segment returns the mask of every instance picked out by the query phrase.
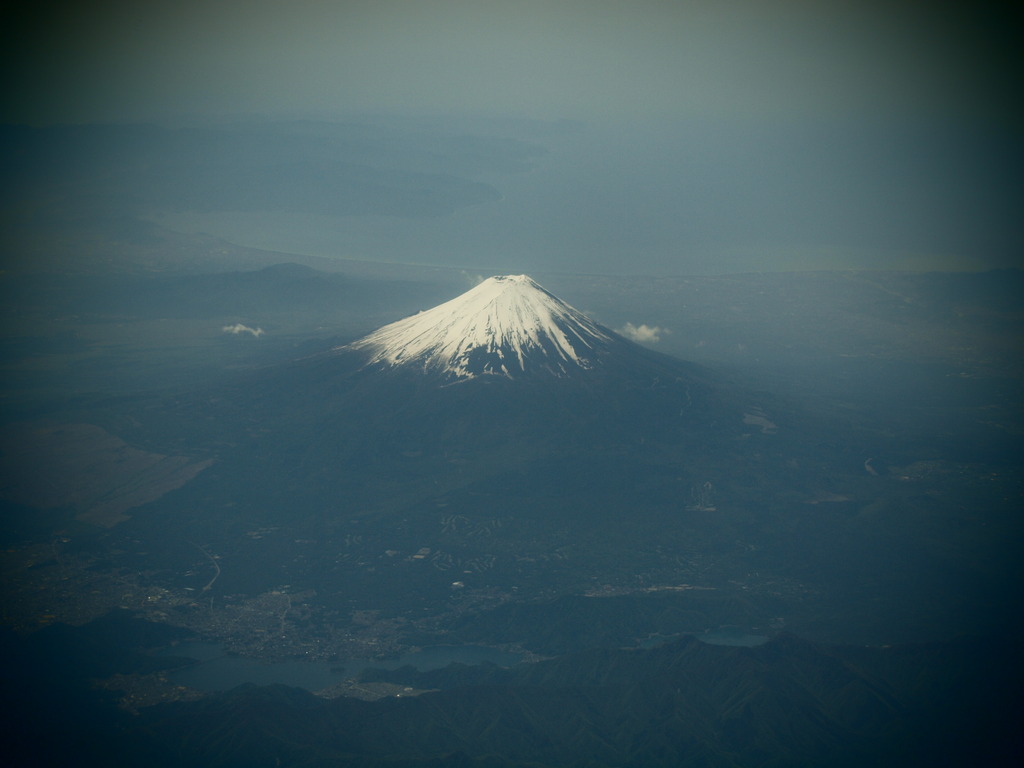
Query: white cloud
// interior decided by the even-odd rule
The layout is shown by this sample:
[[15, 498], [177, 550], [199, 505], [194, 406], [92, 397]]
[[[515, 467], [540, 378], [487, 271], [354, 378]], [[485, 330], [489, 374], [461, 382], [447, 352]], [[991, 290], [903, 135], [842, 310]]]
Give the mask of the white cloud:
[[467, 280], [471, 287], [478, 285], [489, 277], [479, 273], [473, 273], [466, 270], [462, 270], [461, 273], [463, 277]]
[[251, 333], [256, 339], [265, 333], [262, 328], [253, 328], [239, 323], [232, 325], [227, 325], [222, 328], [222, 331], [236, 335], [243, 333]]
[[643, 324], [636, 326], [628, 321], [623, 327], [617, 329], [617, 333], [636, 342], [652, 344], [659, 342], [662, 334], [669, 334], [670, 331], [657, 326], [650, 326]]

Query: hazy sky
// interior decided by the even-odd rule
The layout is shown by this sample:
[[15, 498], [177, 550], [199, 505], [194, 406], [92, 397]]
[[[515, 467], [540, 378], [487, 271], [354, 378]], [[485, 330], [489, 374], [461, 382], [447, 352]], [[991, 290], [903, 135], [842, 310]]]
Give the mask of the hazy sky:
[[1011, 109], [1012, 51], [1019, 38], [1021, 16], [984, 3], [970, 12], [957, 8], [967, 3], [800, 0], [722, 0], [715, 2], [576, 0], [292, 0], [200, 0], [113, 2], [5, 2], [9, 21], [4, 48], [14, 82], [6, 89], [6, 119], [43, 121], [141, 119], [184, 113], [325, 112], [364, 110], [439, 112], [494, 112], [539, 118], [689, 115], [799, 119], [864, 112], [924, 114], [996, 112]]
[[[359, 113], [459, 116], [496, 115], [546, 120], [571, 119], [599, 128], [587, 179], [606, 188], [604, 196], [559, 214], [591, 229], [599, 268], [627, 245], [626, 234], [603, 223], [646, 188], [637, 166], [660, 170], [658, 194], [650, 193], [648, 238], [656, 247], [659, 271], [679, 271], [670, 254], [702, 249], [720, 259], [743, 252], [803, 253], [864, 253], [937, 265], [986, 266], [1014, 263], [1020, 239], [1009, 231], [1020, 192], [1022, 14], [1012, 4], [897, 1], [737, 0], [706, 2], [579, 0], [406, 0], [326, 1], [206, 0], [94, 2], [14, 2], [3, 5], [3, 121], [31, 123], [173, 120], [246, 114], [328, 116]], [[665, 178], [692, 170], [695, 153], [726, 159], [727, 184], [710, 183], [724, 198], [716, 208], [695, 181], [671, 188]], [[747, 221], [729, 221], [729, 210], [743, 215], [737, 158], [716, 136], [735, 138], [737, 152], [748, 152], [753, 181], [744, 194], [778, 196], [758, 206], [753, 219], [771, 222], [768, 235]], [[865, 225], [876, 208], [902, 204], [893, 187], [909, 195], [910, 223], [891, 221], [864, 241], [841, 233]], [[680, 207], [698, 200], [706, 222], [701, 233], [681, 236], [674, 194]], [[949, 236], [925, 237], [930, 221], [951, 230], [950, 217], [964, 219]], [[821, 224], [808, 222], [808, 205], [820, 209]], [[974, 254], [969, 245], [975, 234], [985, 243]], [[620, 157], [611, 157], [616, 146], [635, 147]], [[555, 240], [573, 242], [571, 225]], [[852, 206], [853, 216], [842, 223], [842, 206]], [[797, 208], [804, 211], [799, 222], [786, 218]], [[830, 185], [820, 181], [828, 173], [840, 173]], [[724, 236], [747, 228], [751, 237]], [[792, 128], [791, 141], [773, 139]]]

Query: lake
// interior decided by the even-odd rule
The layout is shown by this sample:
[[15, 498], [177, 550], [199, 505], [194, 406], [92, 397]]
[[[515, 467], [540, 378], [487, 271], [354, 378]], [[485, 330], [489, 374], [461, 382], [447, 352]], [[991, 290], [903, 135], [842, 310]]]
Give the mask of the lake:
[[732, 628], [722, 628], [694, 635], [696, 639], [707, 644], [731, 646], [753, 647], [763, 644], [769, 640], [768, 636], [750, 633], [743, 630]]
[[196, 663], [168, 672], [167, 677], [171, 682], [208, 692], [225, 691], [246, 683], [261, 685], [282, 684], [317, 691], [358, 675], [363, 670], [369, 668], [397, 669], [409, 665], [420, 671], [428, 671], [445, 667], [452, 663], [472, 664], [491, 663], [501, 666], [512, 666], [523, 661], [519, 654], [481, 646], [431, 646], [396, 658], [383, 660], [365, 659], [326, 662], [301, 660], [267, 661], [230, 654], [219, 644], [196, 642], [188, 642], [164, 649], [159, 655], [196, 659]]
[[[770, 640], [768, 636], [757, 634], [733, 627], [723, 627], [690, 636], [703, 643], [715, 645], [751, 647], [760, 645]], [[666, 636], [657, 635], [644, 639], [638, 643], [638, 647], [644, 649], [655, 648], [676, 640], [688, 634]]]

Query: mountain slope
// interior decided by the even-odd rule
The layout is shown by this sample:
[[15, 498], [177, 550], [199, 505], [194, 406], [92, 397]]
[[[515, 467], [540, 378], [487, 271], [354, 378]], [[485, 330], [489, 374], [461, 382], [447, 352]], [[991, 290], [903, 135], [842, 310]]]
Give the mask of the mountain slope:
[[525, 275], [491, 277], [464, 294], [431, 309], [388, 325], [349, 345], [349, 349], [370, 351], [370, 364], [414, 365], [454, 380], [471, 378], [481, 375], [501, 375], [511, 378], [540, 371], [555, 375], [564, 375], [572, 368], [588, 369], [607, 349], [612, 336], [580, 312], [561, 301]]
[[[748, 519], [764, 515], [760, 501], [741, 516], [690, 514], [694, 487], [747, 484], [754, 477], [793, 493], [789, 454], [773, 450], [787, 436], [744, 423], [748, 394], [700, 366], [655, 353], [599, 327], [524, 278], [493, 282], [452, 307], [450, 302], [416, 316], [418, 332], [358, 343], [248, 373], [232, 385], [183, 401], [164, 423], [171, 429], [203, 435], [218, 463], [160, 511], [166, 524], [216, 543], [223, 553], [240, 545], [225, 529], [225, 513], [244, 536], [244, 548], [215, 587], [252, 594], [284, 584], [315, 590], [325, 606], [356, 606], [418, 616], [453, 606], [453, 582], [470, 601], [497, 593], [511, 598], [583, 593], [599, 583], [628, 583], [630, 588], [709, 581], [706, 561], [733, 579], [750, 569], [736, 545]], [[479, 329], [460, 346], [452, 328]], [[264, 527], [283, 534], [249, 538]], [[168, 568], [181, 559], [168, 550]], [[506, 371], [486, 364], [505, 360]]]
[[362, 454], [397, 451], [478, 453], [485, 448], [502, 446], [526, 454], [554, 441], [564, 447], [574, 443], [600, 451], [601, 446], [691, 440], [695, 433], [734, 434], [743, 430], [743, 408], [734, 391], [707, 369], [648, 350], [597, 324], [523, 275], [491, 278], [450, 301], [385, 326], [356, 341], [289, 364], [262, 371], [243, 385], [249, 404], [287, 431], [303, 421], [332, 426], [334, 446], [349, 438]]
[[[357, 504], [383, 505], [382, 485], [411, 499], [481, 485], [547, 496], [575, 492], [606, 498], [627, 494], [635, 500], [634, 486], [671, 487], [674, 505], [681, 486], [688, 499], [691, 484], [707, 480], [705, 464], [713, 446], [728, 445], [729, 463], [734, 450], [747, 451], [744, 434], [764, 432], [743, 422], [749, 408], [748, 395], [705, 368], [648, 350], [596, 324], [524, 276], [492, 278], [448, 302], [382, 328], [357, 341], [297, 360], [255, 371], [228, 387], [185, 404], [174, 416], [204, 429], [212, 446], [237, 445], [233, 452], [211, 447], [224, 458], [220, 473], [238, 472], [240, 487], [250, 488], [256, 478], [267, 483], [267, 495], [287, 488], [291, 508], [299, 498], [347, 498]], [[645, 468], [657, 467], [658, 477], [652, 481]], [[526, 485], [516, 478], [526, 473], [533, 479]]]
[[779, 765], [796, 766], [1010, 765], [1016, 745], [1011, 726], [1020, 709], [1014, 695], [1020, 677], [1013, 666], [1014, 646], [1010, 640], [895, 648], [859, 649], [817, 645], [785, 636], [756, 649], [708, 646], [688, 637], [652, 650], [595, 649], [509, 669], [455, 666], [420, 676], [408, 668], [380, 675], [405, 684], [434, 684], [442, 690], [369, 702], [343, 698], [326, 701], [293, 688], [246, 686], [196, 702], [151, 707], [102, 742], [103, 747], [157, 756], [156, 765], [435, 766], [667, 766], [690, 765], [727, 768]]

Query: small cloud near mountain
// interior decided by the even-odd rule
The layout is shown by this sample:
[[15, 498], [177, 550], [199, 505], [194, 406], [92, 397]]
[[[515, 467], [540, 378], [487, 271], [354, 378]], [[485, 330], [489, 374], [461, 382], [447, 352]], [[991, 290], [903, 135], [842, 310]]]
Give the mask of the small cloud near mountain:
[[249, 333], [253, 335], [253, 337], [258, 338], [265, 333], [262, 328], [253, 328], [237, 322], [236, 324], [223, 326], [222, 331], [230, 334], [237, 335], [244, 333]]
[[650, 326], [643, 324], [636, 326], [628, 321], [623, 327], [616, 329], [617, 333], [635, 342], [652, 344], [659, 342], [662, 334], [669, 334], [671, 330], [655, 326]]

